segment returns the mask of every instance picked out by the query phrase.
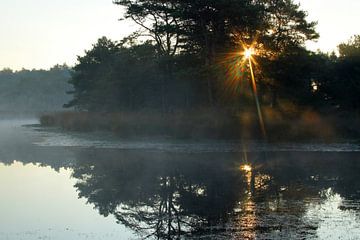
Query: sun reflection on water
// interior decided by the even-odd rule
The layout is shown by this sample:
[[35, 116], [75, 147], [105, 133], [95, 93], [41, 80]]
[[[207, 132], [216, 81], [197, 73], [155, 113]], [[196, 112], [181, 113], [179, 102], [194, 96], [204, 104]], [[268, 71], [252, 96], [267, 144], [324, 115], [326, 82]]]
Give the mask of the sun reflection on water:
[[239, 208], [242, 213], [239, 217], [237, 221], [239, 225], [238, 227], [242, 230], [241, 233], [241, 239], [252, 239], [256, 238], [256, 234], [255, 229], [258, 224], [257, 222], [256, 209], [256, 204], [253, 199], [253, 168], [249, 163], [245, 163], [240, 166], [240, 170], [245, 173], [245, 179], [247, 186], [244, 197], [243, 201], [239, 202]]
[[252, 168], [250, 164], [244, 164], [240, 166], [240, 170], [247, 172], [251, 172], [252, 170]]

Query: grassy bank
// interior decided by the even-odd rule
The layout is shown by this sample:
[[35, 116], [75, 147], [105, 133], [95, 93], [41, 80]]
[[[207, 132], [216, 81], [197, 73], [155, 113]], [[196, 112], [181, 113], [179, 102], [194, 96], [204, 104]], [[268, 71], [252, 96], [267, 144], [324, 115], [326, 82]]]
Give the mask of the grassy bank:
[[[203, 111], [195, 111], [177, 112], [164, 114], [153, 112], [129, 112], [107, 113], [81, 112], [63, 112], [44, 114], [40, 117], [40, 122], [42, 126], [59, 127], [68, 131], [80, 131], [84, 132], [97, 131], [110, 131], [122, 137], [134, 137], [163, 136], [184, 139], [199, 139], [203, 138], [218, 139], [263, 139], [263, 134], [260, 130], [258, 118], [254, 111], [249, 111], [245, 110], [239, 111], [201, 110]], [[298, 109], [295, 111], [293, 107], [283, 108], [275, 110], [271, 108], [264, 108], [263, 111], [267, 140], [274, 141], [294, 140], [301, 141], [313, 140], [330, 141], [339, 138], [360, 136], [359, 123], [354, 116], [349, 118], [347, 115], [341, 116], [326, 116], [307, 109]]]
[[92, 131], [111, 131], [123, 137], [144, 136], [167, 136], [181, 138], [202, 138], [200, 137], [212, 138], [235, 137], [236, 135], [230, 129], [238, 131], [237, 119], [230, 115], [223, 114], [212, 112], [208, 112], [186, 113], [182, 112], [167, 114], [144, 112], [99, 113], [81, 112], [60, 112], [62, 113], [45, 114], [40, 117], [40, 123], [44, 126], [55, 126], [60, 127], [65, 130], [74, 131], [81, 131], [85, 132]]

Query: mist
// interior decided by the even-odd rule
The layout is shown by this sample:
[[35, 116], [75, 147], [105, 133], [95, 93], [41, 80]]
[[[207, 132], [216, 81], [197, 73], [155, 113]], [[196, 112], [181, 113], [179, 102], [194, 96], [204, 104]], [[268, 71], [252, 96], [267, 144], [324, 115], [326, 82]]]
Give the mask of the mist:
[[[243, 0], [223, 1], [143, 1], [135, 0], [56, 2], [24, 3], [19, 10], [13, 6], [22, 2], [5, 0], [3, 4], [15, 14], [2, 14], [0, 18], [9, 19], [0, 29], [6, 40], [0, 47], [6, 47], [0, 65], [11, 66], [0, 71], [0, 239], [14, 240], [25, 239], [75, 240], [156, 239], [356, 239], [360, 234], [360, 37], [353, 20], [336, 29], [331, 22], [341, 18], [339, 12], [327, 22], [340, 40], [330, 53], [312, 49], [308, 42], [317, 43], [325, 50], [336, 40], [327, 36], [322, 38], [323, 24], [294, 0], [262, 1]], [[321, 21], [328, 12], [331, 3], [316, 13]], [[355, 9], [348, 0], [342, 7], [349, 9]], [[67, 63], [54, 65], [54, 59]]]

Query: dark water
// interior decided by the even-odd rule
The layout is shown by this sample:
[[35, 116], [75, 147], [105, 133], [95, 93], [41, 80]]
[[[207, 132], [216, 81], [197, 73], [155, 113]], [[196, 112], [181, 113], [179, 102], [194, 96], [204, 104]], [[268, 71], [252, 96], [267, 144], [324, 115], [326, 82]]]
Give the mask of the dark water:
[[[360, 239], [360, 154], [358, 144], [314, 144], [268, 145], [252, 143], [245, 146], [238, 143], [172, 143], [152, 140], [132, 141], [116, 141], [109, 136], [99, 135], [69, 135], [57, 132], [41, 131], [33, 127], [21, 127], [33, 121], [0, 121], [0, 239], [158, 239]], [[251, 170], [243, 170], [242, 166], [246, 160], [253, 166]]]

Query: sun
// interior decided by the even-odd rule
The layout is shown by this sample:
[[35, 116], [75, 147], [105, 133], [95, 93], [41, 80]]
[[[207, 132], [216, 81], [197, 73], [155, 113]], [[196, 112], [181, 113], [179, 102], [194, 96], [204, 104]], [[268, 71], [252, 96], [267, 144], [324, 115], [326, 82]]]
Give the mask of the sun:
[[247, 48], [249, 49], [245, 49], [244, 54], [244, 55], [246, 59], [252, 58], [250, 57], [254, 54], [254, 50], [251, 48]]

